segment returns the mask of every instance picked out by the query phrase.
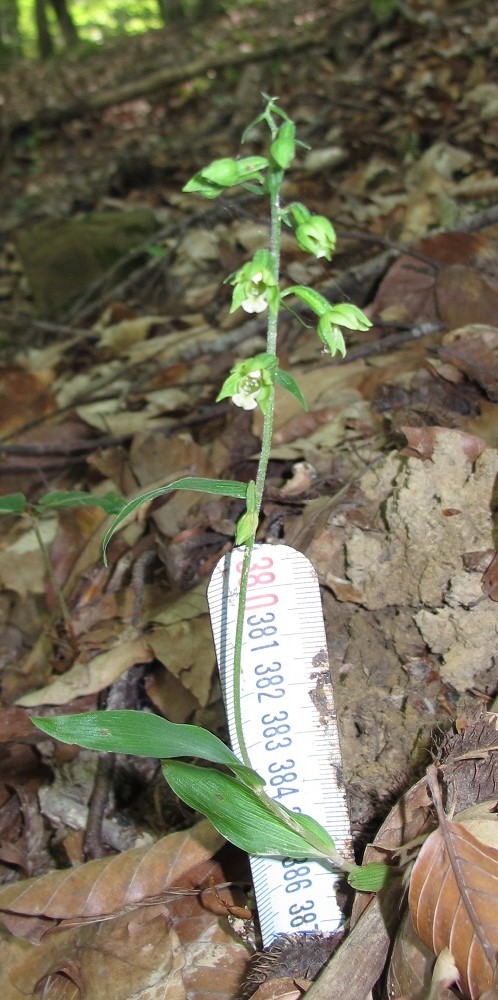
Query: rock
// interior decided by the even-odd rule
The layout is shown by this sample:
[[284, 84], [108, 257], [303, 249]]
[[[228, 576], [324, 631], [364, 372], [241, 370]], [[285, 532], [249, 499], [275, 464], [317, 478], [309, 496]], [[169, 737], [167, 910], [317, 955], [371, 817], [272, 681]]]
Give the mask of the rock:
[[53, 317], [76, 298], [84, 293], [90, 284], [98, 279], [117, 261], [153, 233], [157, 225], [153, 212], [145, 208], [119, 212], [97, 212], [78, 219], [50, 219], [37, 224], [17, 238], [17, 247], [32, 293], [37, 314], [43, 317]]

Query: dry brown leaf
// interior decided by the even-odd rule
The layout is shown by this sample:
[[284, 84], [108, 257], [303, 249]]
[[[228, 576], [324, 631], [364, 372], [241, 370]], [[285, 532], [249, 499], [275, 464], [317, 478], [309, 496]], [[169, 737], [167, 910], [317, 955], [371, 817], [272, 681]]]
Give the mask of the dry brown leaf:
[[[469, 267], [456, 264], [443, 269], [436, 279], [436, 298], [438, 315], [448, 329], [473, 323], [492, 324], [496, 319], [498, 304], [498, 290], [476, 272]], [[496, 372], [496, 359], [491, 356], [492, 365]], [[496, 381], [495, 384], [495, 396], [490, 398], [496, 398]]]
[[[30, 594], [44, 594], [46, 587], [46, 571], [39, 543], [33, 530], [30, 525], [27, 530], [17, 536], [0, 554], [0, 585], [7, 590], [15, 592], [21, 599], [25, 599]], [[55, 517], [51, 516], [39, 522], [38, 530], [45, 546], [49, 548], [56, 534], [57, 524]]]
[[497, 552], [483, 575], [481, 585], [483, 593], [490, 597], [493, 601], [498, 601], [498, 552]]
[[[466, 322], [493, 323], [496, 315], [497, 291], [481, 278], [478, 272], [485, 267], [487, 275], [496, 264], [496, 241], [479, 234], [461, 232], [437, 233], [413, 244], [413, 249], [428, 258], [426, 263], [408, 254], [401, 254], [391, 267], [380, 285], [373, 303], [370, 307], [371, 314], [387, 318], [394, 304], [403, 310], [397, 316], [407, 322], [434, 322], [441, 317], [449, 328]], [[465, 282], [465, 295], [461, 295], [462, 277]]]
[[53, 378], [53, 373], [49, 371], [28, 372], [19, 367], [6, 367], [0, 367], [0, 382], [2, 389], [0, 400], [0, 432], [2, 437], [6, 437], [18, 428], [21, 428], [33, 420], [38, 420], [43, 416], [53, 412], [55, 404], [50, 386]]
[[[162, 904], [147, 906], [109, 920], [67, 930], [46, 938], [41, 945], [24, 951], [17, 964], [11, 962], [9, 979], [21, 992], [6, 993], [5, 1000], [19, 1000], [23, 998], [61, 1000], [128, 1000], [132, 997], [142, 1000], [227, 1000], [233, 1000], [247, 964], [248, 955], [244, 946], [234, 938], [227, 924], [210, 914], [203, 913], [197, 898], [190, 897], [191, 912], [197, 912], [195, 941], [184, 937], [183, 929]], [[74, 988], [68, 993], [59, 992], [65, 984]]]
[[387, 975], [388, 991], [389, 997], [405, 997], [411, 1000], [425, 1000], [430, 986], [432, 969], [434, 965], [434, 955], [422, 942], [413, 927], [410, 914], [406, 912], [395, 938]]
[[[157, 483], [167, 483], [183, 476], [212, 476], [216, 471], [210, 465], [205, 451], [192, 440], [191, 436], [185, 433], [177, 434], [167, 439], [161, 434], [138, 433], [134, 439], [130, 451], [130, 467], [140, 486], [151, 490]], [[156, 526], [165, 537], [172, 537], [184, 528], [187, 513], [199, 503], [199, 494], [189, 491], [178, 491], [167, 498], [166, 502], [155, 510], [152, 516]]]
[[[425, 426], [421, 427], [401, 426], [400, 428], [407, 439], [408, 445], [402, 450], [401, 454], [418, 457], [425, 459], [432, 457], [435, 443], [438, 437], [447, 433], [447, 428], [436, 426]], [[453, 430], [453, 433], [460, 435], [463, 451], [466, 457], [473, 463], [487, 446], [487, 442], [481, 438], [463, 431]]]
[[[150, 846], [125, 852], [119, 855], [86, 863], [79, 868], [51, 872], [44, 876], [29, 879], [0, 888], [0, 909], [6, 923], [5, 914], [48, 919], [52, 921], [98, 920], [127, 908], [139, 905], [145, 900], [159, 895], [176, 884], [191, 869], [212, 856], [225, 843], [208, 821], [203, 820], [187, 832], [173, 833]], [[9, 927], [21, 937], [20, 923], [17, 931], [9, 920]]]
[[149, 662], [154, 656], [146, 639], [137, 633], [133, 627], [129, 626], [122, 631], [117, 641], [107, 650], [99, 654], [89, 661], [79, 660], [63, 675], [44, 687], [19, 699], [17, 703], [25, 707], [45, 705], [61, 705], [80, 696], [97, 692], [113, 683], [118, 677], [135, 664]]
[[[460, 309], [459, 320], [459, 326], [444, 341], [438, 352], [441, 359], [452, 364], [480, 386], [492, 401], [498, 401], [498, 329], [483, 322], [479, 323], [474, 320], [467, 327], [462, 324], [462, 312]], [[498, 311], [498, 291], [494, 291], [495, 300], [494, 307], [490, 310], [492, 318], [490, 322], [495, 319]], [[469, 300], [469, 308], [473, 305]]]
[[[222, 863], [208, 859], [188, 871], [180, 878], [182, 892], [167, 894], [167, 904], [154, 902], [111, 918], [60, 930], [57, 934], [46, 935], [40, 945], [30, 946], [0, 932], [0, 968], [4, 979], [14, 983], [12, 993], [2, 991], [2, 1000], [20, 1000], [27, 997], [38, 1000], [45, 997], [55, 1000], [97, 1000], [128, 1000], [131, 996], [149, 1000], [233, 1000], [246, 969], [249, 954], [248, 947], [234, 935], [226, 918], [228, 910], [222, 907], [222, 919], [205, 906], [217, 896], [208, 889], [202, 893], [196, 892], [196, 886], [224, 883], [226, 856]], [[57, 992], [67, 982], [75, 987], [74, 992], [67, 995]]]
[[153, 989], [161, 987], [160, 997], [166, 1000], [181, 1000], [183, 994], [178, 991], [178, 975], [183, 963], [182, 948], [165, 907], [157, 905], [138, 909], [134, 914], [124, 914], [112, 920], [63, 932], [55, 938], [50, 938], [40, 947], [30, 949], [18, 966], [12, 969], [10, 976], [12, 982], [26, 997], [60, 1000], [88, 1000], [92, 997], [108, 997], [114, 1000], [129, 1000], [131, 996], [150, 997], [158, 996]]
[[166, 626], [157, 626], [148, 635], [149, 644], [155, 656], [195, 697], [200, 705], [205, 706], [208, 702], [212, 684], [212, 676], [215, 665], [214, 655], [211, 651], [211, 629], [209, 616], [205, 614], [196, 617], [191, 621], [182, 621]]
[[423, 846], [413, 869], [410, 882], [409, 905], [414, 927], [423, 942], [437, 955], [447, 946], [451, 951], [460, 975], [459, 985], [464, 995], [472, 1000], [478, 1000], [484, 991], [491, 988], [496, 971], [496, 951], [498, 947], [498, 927], [496, 923], [496, 909], [498, 898], [498, 850], [484, 844], [470, 833], [461, 823], [446, 821], [445, 830], [440, 827], [432, 833]]

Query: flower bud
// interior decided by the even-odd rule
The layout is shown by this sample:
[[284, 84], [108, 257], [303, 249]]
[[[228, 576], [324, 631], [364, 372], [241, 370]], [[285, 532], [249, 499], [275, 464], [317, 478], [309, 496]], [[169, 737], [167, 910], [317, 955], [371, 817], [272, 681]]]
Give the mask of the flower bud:
[[278, 130], [276, 137], [272, 143], [270, 149], [271, 154], [277, 166], [284, 170], [289, 166], [293, 159], [295, 154], [295, 126], [293, 122], [285, 121]]
[[333, 227], [329, 220], [321, 216], [311, 216], [298, 225], [295, 232], [297, 242], [301, 249], [312, 254], [317, 258], [325, 257], [330, 262], [336, 243], [336, 235]]

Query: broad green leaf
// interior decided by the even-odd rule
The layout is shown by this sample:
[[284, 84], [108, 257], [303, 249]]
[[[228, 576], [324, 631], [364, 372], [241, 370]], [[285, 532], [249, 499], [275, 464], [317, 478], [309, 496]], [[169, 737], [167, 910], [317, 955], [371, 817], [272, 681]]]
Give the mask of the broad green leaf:
[[356, 867], [353, 871], [348, 874], [348, 882], [355, 890], [370, 892], [378, 892], [384, 887], [393, 873], [393, 868], [385, 864], [375, 862], [371, 862], [363, 866]]
[[19, 492], [0, 497], [0, 514], [18, 514], [24, 512], [26, 505], [26, 498], [24, 494]]
[[299, 829], [300, 834], [309, 842], [313, 842], [317, 851], [322, 851], [323, 854], [329, 857], [336, 855], [336, 850], [334, 842], [331, 836], [319, 822], [307, 814], [290, 812], [290, 817], [292, 821]]
[[295, 379], [288, 372], [278, 369], [275, 374], [275, 381], [282, 387], [293, 395], [306, 412], [308, 409], [307, 404]]
[[246, 497], [247, 484], [236, 481], [222, 481], [193, 477], [185, 477], [167, 485], [147, 491], [125, 504], [106, 533], [102, 543], [104, 559], [106, 563], [106, 550], [110, 540], [126, 518], [140, 506], [144, 503], [149, 502], [160, 496], [164, 495], [175, 490], [189, 490], [242, 499]]
[[159, 758], [183, 756], [195, 757], [229, 767], [250, 787], [260, 787], [265, 783], [255, 772], [243, 765], [227, 746], [212, 733], [194, 725], [176, 724], [158, 716], [133, 710], [116, 710], [70, 715], [32, 718], [33, 724], [48, 735], [64, 743], [74, 744], [91, 750], [106, 751]]
[[36, 505], [36, 511], [42, 512], [48, 509], [59, 509], [80, 507], [84, 506], [89, 507], [99, 507], [109, 514], [117, 514], [122, 510], [125, 505], [125, 500], [116, 493], [110, 492], [102, 496], [95, 495], [84, 491], [53, 491], [43, 496]]
[[165, 761], [162, 766], [166, 780], [175, 793], [192, 808], [206, 816], [225, 838], [249, 854], [279, 857], [314, 857], [324, 860], [323, 854], [312, 847], [304, 837], [285, 826], [285, 809], [282, 821], [266, 806], [263, 800], [233, 777], [209, 768], [203, 768], [177, 761]]

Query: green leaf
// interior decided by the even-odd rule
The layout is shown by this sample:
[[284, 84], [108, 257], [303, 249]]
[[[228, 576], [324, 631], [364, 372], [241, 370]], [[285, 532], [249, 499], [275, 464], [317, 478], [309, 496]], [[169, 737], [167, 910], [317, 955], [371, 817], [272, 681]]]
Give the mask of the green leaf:
[[348, 876], [348, 882], [355, 890], [370, 892], [377, 892], [383, 888], [393, 873], [393, 868], [385, 864], [375, 862], [371, 862], [363, 866], [355, 868]]
[[32, 718], [33, 724], [48, 735], [64, 743], [74, 744], [91, 750], [106, 751], [158, 758], [185, 756], [195, 757], [227, 766], [240, 776], [249, 787], [261, 787], [264, 782], [254, 771], [244, 766], [227, 746], [212, 733], [194, 725], [176, 724], [158, 716], [143, 712], [128, 710], [114, 710], [80, 714]]
[[20, 492], [0, 497], [0, 514], [18, 514], [23, 512], [26, 507], [26, 498], [24, 494]]
[[48, 509], [59, 509], [80, 507], [84, 506], [89, 507], [99, 507], [109, 514], [119, 514], [125, 505], [125, 500], [115, 492], [110, 492], [102, 496], [95, 495], [84, 491], [53, 491], [43, 496], [36, 505], [36, 510], [41, 513]]
[[290, 812], [290, 816], [292, 821], [292, 825], [298, 828], [298, 832], [306, 839], [308, 843], [313, 843], [317, 851], [320, 850], [325, 855], [329, 857], [337, 855], [334, 842], [331, 836], [319, 822], [307, 814]]
[[307, 404], [296, 381], [290, 373], [277, 368], [275, 375], [275, 381], [294, 396], [306, 412], [308, 409]]
[[144, 503], [149, 502], [160, 496], [164, 495], [175, 490], [191, 490], [211, 494], [242, 499], [246, 497], [247, 484], [236, 481], [219, 481], [194, 477], [185, 477], [165, 486], [147, 491], [124, 505], [113, 523], [107, 531], [102, 542], [104, 560], [107, 565], [106, 552], [110, 540], [126, 518], [140, 506]]
[[[316, 857], [323, 860], [323, 854], [311, 846], [304, 837], [285, 826], [285, 809], [282, 821], [266, 806], [264, 800], [234, 778], [209, 768], [203, 768], [177, 761], [166, 761], [162, 766], [166, 780], [175, 793], [192, 808], [208, 817], [217, 830], [229, 841], [250, 854], [279, 857]], [[291, 813], [292, 818], [302, 820], [303, 816]]]

